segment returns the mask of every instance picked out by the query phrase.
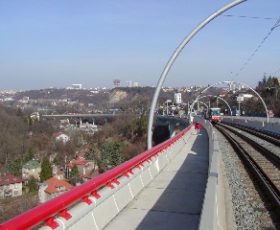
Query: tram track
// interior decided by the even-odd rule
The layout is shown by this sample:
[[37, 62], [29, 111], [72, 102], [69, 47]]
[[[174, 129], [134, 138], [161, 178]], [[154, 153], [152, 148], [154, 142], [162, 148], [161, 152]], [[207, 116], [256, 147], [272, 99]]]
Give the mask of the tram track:
[[230, 126], [235, 127], [246, 132], [256, 136], [257, 137], [262, 138], [264, 140], [277, 146], [280, 147], [280, 139], [279, 135], [274, 134], [270, 133], [265, 133], [260, 130], [256, 130], [248, 127], [246, 127], [242, 125], [234, 124], [226, 122], [222, 122], [225, 124]]
[[[280, 157], [273, 152], [262, 145], [256, 142], [256, 141], [245, 135], [237, 128], [233, 128], [227, 125], [219, 124], [219, 125], [233, 133], [237, 136], [239, 137], [246, 142], [251, 146], [257, 151], [261, 152], [267, 159], [279, 169], [280, 169]], [[264, 140], [266, 141], [270, 143], [272, 143], [271, 142], [265, 139]], [[279, 150], [280, 152], [280, 147]]]
[[221, 125], [217, 123], [216, 127], [223, 135], [228, 141], [232, 147], [239, 157], [254, 183], [258, 187], [257, 191], [262, 193], [261, 196], [265, 198], [267, 207], [271, 207], [269, 212], [273, 212], [272, 217], [274, 216], [274, 221], [279, 228], [280, 226], [279, 220], [280, 212], [280, 159], [274, 154], [262, 146], [235, 130], [226, 126]]

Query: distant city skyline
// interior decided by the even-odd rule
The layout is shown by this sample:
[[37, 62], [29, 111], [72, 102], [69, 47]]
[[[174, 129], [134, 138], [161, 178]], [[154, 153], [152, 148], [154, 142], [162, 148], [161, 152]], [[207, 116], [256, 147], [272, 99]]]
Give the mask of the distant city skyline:
[[[187, 34], [201, 21], [211, 13], [229, 1], [225, 0], [215, 1], [197, 0], [156, 1], [152, 0], [134, 1], [122, 0], [92, 1], [88, 0], [80, 1], [69, 0], [53, 1], [40, 1], [0, 0], [0, 89], [20, 89], [24, 90], [54, 87], [67, 87], [74, 83], [80, 83], [87, 88], [93, 88], [98, 86], [112, 88], [114, 79], [120, 79], [122, 85], [127, 87], [127, 81], [139, 82], [142, 86], [155, 86], [163, 68], [174, 50]], [[280, 75], [279, 49], [279, 42], [280, 28], [276, 28], [251, 60], [246, 64], [247, 60], [279, 17], [280, 1], [250, 0], [231, 10], [208, 25], [185, 49], [170, 72], [165, 84], [169, 86], [184, 86], [213, 84], [218, 81], [227, 80], [241, 81], [253, 86], [266, 74]]]

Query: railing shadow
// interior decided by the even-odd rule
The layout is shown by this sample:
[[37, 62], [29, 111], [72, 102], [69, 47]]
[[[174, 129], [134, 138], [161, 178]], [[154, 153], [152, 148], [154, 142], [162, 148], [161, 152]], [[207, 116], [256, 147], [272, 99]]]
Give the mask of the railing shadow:
[[[138, 230], [147, 229], [198, 229], [199, 222], [203, 201], [207, 181], [208, 169], [208, 163], [209, 159], [208, 154], [208, 139], [206, 131], [202, 130], [200, 135], [198, 135], [190, 151], [187, 155], [181, 154], [175, 158], [173, 160], [154, 180], [143, 192], [142, 196], [147, 196], [147, 199], [141, 200], [136, 199], [130, 208], [140, 209], [142, 211], [149, 210], [141, 222], [137, 227]], [[161, 195], [151, 208], [152, 197], [157, 195]], [[174, 177], [166, 188], [166, 181], [170, 180], [174, 175]], [[179, 169], [175, 166], [175, 162], [181, 165]]]

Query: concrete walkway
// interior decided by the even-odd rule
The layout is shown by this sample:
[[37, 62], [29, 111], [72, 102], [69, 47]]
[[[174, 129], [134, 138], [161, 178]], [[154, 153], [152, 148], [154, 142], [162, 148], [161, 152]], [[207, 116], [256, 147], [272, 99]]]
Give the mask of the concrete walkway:
[[208, 138], [205, 130], [202, 130], [198, 135], [193, 131], [189, 138], [188, 142], [182, 150], [170, 163], [137, 197], [105, 228], [107, 230], [126, 229], [143, 229], [147, 230], [166, 229], [198, 229], [201, 210], [207, 181], [208, 163]]

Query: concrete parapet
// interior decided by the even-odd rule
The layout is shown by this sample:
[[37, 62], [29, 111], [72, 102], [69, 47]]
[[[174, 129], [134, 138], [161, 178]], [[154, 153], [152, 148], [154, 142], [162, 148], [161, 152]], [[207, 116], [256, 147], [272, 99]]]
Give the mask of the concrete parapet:
[[209, 140], [209, 167], [207, 184], [204, 199], [200, 220], [199, 230], [216, 230], [221, 229], [219, 230], [227, 229], [225, 213], [224, 188], [223, 188], [221, 167], [219, 167], [221, 159], [221, 155], [217, 139], [212, 125], [209, 121], [204, 119], [200, 117], [195, 117], [194, 122], [200, 123], [203, 127], [207, 131]]
[[278, 133], [280, 134], [280, 118], [270, 118], [268, 123], [267, 121], [267, 118], [259, 117], [248, 117], [242, 116], [234, 117], [224, 116], [223, 118], [222, 116], [222, 121], [235, 124], [242, 125], [253, 128], [262, 129], [264, 130], [273, 132]]
[[[59, 217], [53, 219], [60, 225], [55, 229], [69, 229], [73, 230], [80, 229], [102, 229], [125, 207], [129, 204], [140, 191], [151, 182], [176, 154], [180, 152], [184, 145], [187, 137], [191, 133], [190, 130], [188, 132], [174, 143], [165, 149], [133, 169], [129, 174], [119, 177], [117, 181], [113, 181], [109, 184], [98, 190], [99, 197], [94, 197], [92, 194], [85, 198], [83, 202], [79, 202], [67, 211], [71, 216], [71, 218], [67, 220], [65, 218]], [[45, 226], [40, 229], [52, 229], [49, 227]]]

